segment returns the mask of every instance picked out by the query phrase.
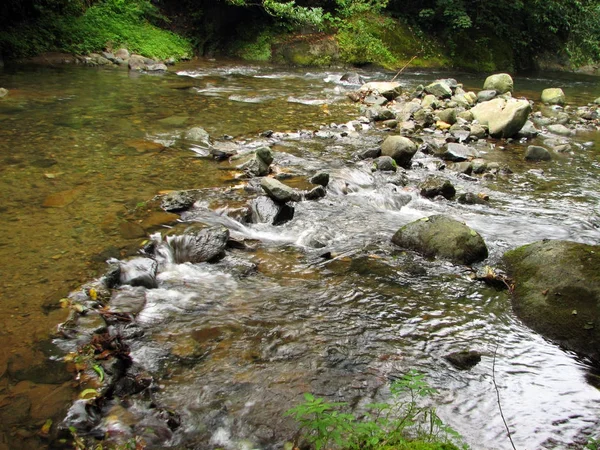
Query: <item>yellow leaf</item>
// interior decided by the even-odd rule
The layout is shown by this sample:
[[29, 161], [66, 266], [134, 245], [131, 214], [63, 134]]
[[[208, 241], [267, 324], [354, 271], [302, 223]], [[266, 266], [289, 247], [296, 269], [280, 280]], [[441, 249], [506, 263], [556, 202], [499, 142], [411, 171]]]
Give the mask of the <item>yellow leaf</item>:
[[52, 419], [47, 419], [40, 431], [41, 434], [43, 435], [47, 435], [49, 434], [53, 423]]
[[96, 301], [98, 296], [97, 291], [93, 288], [92, 287], [89, 291], [89, 295], [92, 300]]
[[90, 398], [88, 399], [94, 398], [98, 396], [98, 392], [94, 389], [86, 389], [80, 393], [80, 398], [84, 399], [86, 398]]

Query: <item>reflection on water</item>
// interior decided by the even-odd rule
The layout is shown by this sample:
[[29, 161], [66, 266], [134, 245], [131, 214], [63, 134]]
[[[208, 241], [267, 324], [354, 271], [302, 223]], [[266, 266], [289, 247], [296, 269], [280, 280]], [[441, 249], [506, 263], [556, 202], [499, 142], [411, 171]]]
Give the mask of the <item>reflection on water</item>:
[[[147, 236], [175, 218], [153, 216], [144, 203], [159, 192], [172, 189], [211, 188], [183, 220], [226, 225], [235, 237], [261, 241], [253, 252], [237, 252], [235, 256], [258, 266], [255, 275], [240, 277], [226, 264], [176, 264], [169, 260], [159, 261], [158, 289], [122, 292], [124, 298], [145, 298], [137, 320], [146, 333], [131, 350], [136, 363], [162, 380], [157, 400], [183, 414], [183, 427], [169, 439], [172, 445], [233, 447], [246, 439], [268, 448], [291, 436], [293, 426], [281, 414], [306, 391], [356, 405], [388, 398], [387, 383], [413, 367], [424, 372], [441, 394], [437, 400], [441, 417], [464, 435], [473, 448], [509, 449], [492, 385], [491, 368], [496, 353], [496, 377], [507, 421], [519, 448], [564, 448], [598, 425], [600, 394], [586, 382], [586, 365], [528, 330], [512, 314], [508, 297], [470, 281], [463, 269], [439, 262], [424, 261], [393, 249], [388, 239], [399, 226], [426, 215], [444, 213], [465, 221], [482, 234], [489, 246], [492, 264], [506, 249], [548, 237], [595, 243], [599, 242], [597, 134], [580, 135], [577, 141], [595, 143], [542, 166], [522, 161], [519, 143], [487, 145], [485, 159], [509, 164], [515, 174], [477, 183], [447, 173], [459, 190], [490, 195], [490, 206], [473, 206], [425, 200], [412, 187], [403, 188], [352, 157], [355, 151], [377, 146], [383, 134], [314, 137], [298, 130], [316, 130], [321, 124], [345, 123], [357, 114], [356, 106], [347, 102], [340, 73], [207, 64], [178, 67], [178, 75], [150, 76], [81, 68], [8, 69], [0, 73], [0, 84], [11, 92], [0, 104], [0, 206], [1, 324], [0, 377], [0, 400], [16, 395], [16, 358], [36, 368], [49, 353], [38, 346], [65, 315], [54, 306], [69, 290], [94, 277], [107, 259], [134, 254]], [[267, 129], [292, 133], [275, 145], [276, 165], [292, 172], [330, 171], [332, 181], [324, 200], [298, 203], [294, 220], [280, 227], [242, 224], [206, 206], [230, 194], [234, 181], [229, 164], [198, 158], [192, 145], [181, 138], [183, 131], [201, 125], [214, 137], [233, 136], [242, 148], [255, 148], [257, 135]], [[596, 81], [573, 77], [560, 81], [569, 99], [583, 105], [600, 95]], [[469, 372], [456, 371], [442, 356], [466, 348], [483, 352], [482, 362]], [[517, 78], [517, 94], [534, 98], [557, 78]], [[402, 74], [406, 90], [447, 74]], [[421, 166], [408, 173], [411, 183], [426, 176], [428, 157], [417, 155]], [[38, 400], [47, 418], [68, 406], [68, 399], [57, 405]], [[481, 78], [453, 74], [467, 89], [481, 87]], [[55, 380], [33, 379], [39, 386], [59, 386]], [[36, 429], [35, 420], [25, 414], [23, 428]], [[364, 79], [378, 79], [385, 75], [365, 72]], [[320, 258], [326, 251], [335, 256], [330, 260]]]

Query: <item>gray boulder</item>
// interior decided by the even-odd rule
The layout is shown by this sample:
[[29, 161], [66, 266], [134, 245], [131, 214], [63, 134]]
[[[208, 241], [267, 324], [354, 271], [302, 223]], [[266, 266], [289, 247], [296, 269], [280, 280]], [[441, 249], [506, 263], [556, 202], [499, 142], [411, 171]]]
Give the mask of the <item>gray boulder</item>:
[[544, 104], [553, 105], [564, 105], [566, 102], [566, 98], [564, 93], [561, 88], [549, 88], [543, 90], [541, 96], [541, 100]]
[[371, 120], [376, 121], [382, 121], [395, 119], [395, 114], [390, 109], [379, 106], [373, 106], [368, 108], [365, 112], [365, 116]]
[[[229, 230], [222, 226], [207, 228], [194, 225], [189, 227], [181, 234], [168, 236], [162, 245], [166, 245], [170, 247], [176, 263], [180, 264], [188, 262], [193, 263], [210, 262], [219, 259], [223, 254], [229, 238]], [[159, 246], [157, 252], [161, 251]]]
[[521, 130], [525, 124], [531, 111], [531, 107], [528, 101], [522, 100], [496, 98], [486, 102], [480, 103], [471, 109], [474, 119], [483, 125], [488, 127], [490, 136], [494, 137], [507, 138], [515, 136]]
[[469, 160], [478, 157], [478, 154], [476, 150], [466, 145], [457, 143], [447, 143], [442, 146], [436, 153], [436, 157], [437, 156], [447, 161], [460, 162]]
[[518, 133], [516, 137], [530, 139], [536, 137], [539, 133], [539, 132], [532, 121], [528, 120], [527, 120], [524, 125]]
[[393, 243], [403, 248], [413, 250], [427, 257], [437, 257], [449, 260], [455, 263], [468, 265], [485, 260], [488, 255], [488, 250], [484, 241], [478, 233], [459, 221], [443, 215], [435, 215], [412, 222], [399, 229], [392, 238]]
[[284, 223], [293, 219], [294, 215], [294, 208], [290, 205], [279, 203], [268, 197], [264, 196], [261, 196], [253, 199], [250, 205], [251, 209], [251, 223], [268, 223], [272, 225], [279, 225]]
[[484, 83], [483, 90], [493, 90], [500, 94], [504, 94], [508, 92], [512, 92], [514, 85], [512, 77], [509, 74], [503, 73], [499, 74], [495, 74], [487, 77]]
[[446, 98], [450, 98], [452, 95], [452, 89], [447, 80], [437, 80], [432, 83], [424, 87], [425, 92], [434, 96], [441, 99]]
[[434, 176], [430, 176], [418, 185], [418, 187], [422, 196], [428, 198], [433, 198], [438, 196], [442, 196], [449, 200], [453, 198], [456, 194], [456, 190], [450, 181], [440, 177]]
[[359, 92], [375, 92], [379, 94], [389, 100], [393, 100], [394, 99], [402, 94], [402, 88], [399, 82], [370, 82], [363, 85], [359, 90]]
[[481, 102], [485, 102], [491, 100], [497, 96], [497, 92], [494, 90], [481, 90], [477, 95], [477, 101], [481, 103]]
[[146, 65], [144, 70], [148, 72], [165, 72], [168, 70], [167, 66], [163, 63], [156, 63], [154, 64], [148, 64]]
[[544, 240], [527, 245], [508, 252], [503, 256], [509, 272], [514, 279], [513, 306], [515, 312], [525, 323], [536, 331], [566, 348], [600, 363], [600, 246], [582, 244], [568, 241]]
[[532, 145], [527, 148], [525, 156], [525, 160], [536, 161], [548, 161], [552, 159], [552, 156], [548, 150], [543, 147], [539, 146]]
[[382, 143], [381, 152], [381, 156], [388, 156], [394, 159], [395, 162], [401, 167], [406, 168], [410, 167], [411, 160], [417, 151], [417, 147], [414, 142], [407, 138], [402, 136], [390, 136]]
[[278, 202], [284, 203], [288, 201], [300, 201], [302, 198], [302, 194], [297, 190], [282, 183], [274, 178], [264, 177], [261, 181], [261, 186], [264, 191], [269, 197]]

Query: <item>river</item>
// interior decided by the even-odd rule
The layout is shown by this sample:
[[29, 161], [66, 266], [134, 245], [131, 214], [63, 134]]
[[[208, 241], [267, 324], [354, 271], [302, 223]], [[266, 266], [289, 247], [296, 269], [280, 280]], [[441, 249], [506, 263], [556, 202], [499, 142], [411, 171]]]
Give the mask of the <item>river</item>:
[[[389, 381], [412, 369], [421, 371], [440, 393], [431, 399], [443, 420], [461, 433], [472, 449], [511, 449], [498, 408], [491, 367], [516, 448], [583, 448], [588, 435], [600, 429], [600, 392], [597, 372], [585, 361], [547, 341], [521, 323], [512, 313], [509, 295], [473, 281], [465, 268], [395, 250], [389, 239], [400, 225], [439, 212], [465, 221], [483, 236], [490, 250], [489, 265], [495, 265], [506, 250], [547, 237], [597, 244], [600, 237], [599, 132], [581, 132], [573, 140], [573, 150], [548, 163], [524, 162], [521, 142], [488, 141], [484, 147], [485, 159], [509, 165], [513, 174], [475, 181], [446, 173], [459, 190], [490, 195], [490, 206], [433, 201], [420, 197], [413, 185], [432, 171], [435, 159], [418, 153], [406, 188], [400, 190], [353, 155], [359, 150], [377, 146], [389, 132], [376, 129], [346, 136], [330, 125], [345, 123], [359, 116], [358, 106], [345, 98], [348, 87], [339, 81], [344, 71], [245, 65], [228, 61], [182, 63], [161, 76], [77, 67], [7, 67], [0, 72], [0, 85], [10, 92], [0, 103], [0, 268], [0, 340], [0, 448], [41, 448], [49, 443], [39, 431], [49, 417], [55, 429], [81, 389], [59, 360], [70, 345], [57, 339], [56, 326], [67, 318], [58, 301], [105, 270], [107, 259], [134, 256], [152, 232], [165, 231], [173, 219], [155, 212], [147, 202], [162, 191], [200, 188], [202, 198], [181, 220], [225, 225], [234, 237], [254, 242], [253, 250], [236, 256], [258, 267], [251, 276], [236, 276], [227, 265], [161, 263], [158, 289], [129, 294], [146, 298], [137, 320], [144, 333], [130, 349], [136, 366], [157, 380], [153, 401], [179, 414], [182, 424], [174, 431], [142, 432], [156, 425], [146, 403], [116, 405], [99, 431], [113, 430], [116, 441], [141, 433], [151, 445], [185, 448], [278, 448], [293, 435], [293, 423], [282, 414], [307, 392], [356, 406], [389, 399]], [[290, 182], [303, 187], [303, 173], [326, 169], [333, 179], [323, 200], [297, 203], [294, 220], [280, 226], [241, 224], [232, 212], [249, 198], [231, 164], [203, 158], [201, 149], [180, 138], [185, 129], [203, 126], [213, 138], [249, 149], [265, 143], [275, 151], [275, 166], [292, 175]], [[551, 75], [515, 77], [515, 94], [537, 101], [543, 87], [562, 86], [571, 105], [584, 105], [600, 96], [600, 87], [594, 77]], [[451, 75], [468, 89], [479, 90], [485, 77], [461, 73], [405, 72], [398, 78], [406, 90]], [[459, 371], [444, 359], [445, 354], [467, 348], [483, 353], [482, 361], [470, 371]], [[365, 79], [390, 79], [394, 74], [362, 70]], [[259, 136], [270, 129], [276, 137]], [[333, 257], [321, 258], [326, 249]]]

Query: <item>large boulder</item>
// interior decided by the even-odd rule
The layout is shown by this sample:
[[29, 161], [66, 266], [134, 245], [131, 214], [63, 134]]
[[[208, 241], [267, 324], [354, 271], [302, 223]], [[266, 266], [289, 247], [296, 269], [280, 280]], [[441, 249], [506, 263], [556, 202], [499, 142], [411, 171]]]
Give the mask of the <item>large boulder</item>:
[[488, 255], [487, 247], [481, 236], [463, 223], [443, 215], [434, 215], [408, 224], [398, 230], [391, 239], [393, 243], [403, 248], [413, 250], [427, 257], [433, 256], [449, 260], [455, 263], [469, 265], [486, 259]]
[[483, 90], [494, 90], [499, 94], [503, 94], [508, 92], [512, 92], [514, 85], [512, 77], [509, 74], [503, 73], [499, 74], [495, 74], [487, 77], [484, 83]]
[[388, 136], [382, 144], [381, 151], [381, 156], [388, 156], [394, 159], [395, 162], [400, 166], [406, 168], [410, 167], [411, 160], [417, 151], [418, 149], [415, 143], [408, 138], [401, 136]]
[[600, 246], [554, 240], [544, 240], [520, 247], [505, 254], [504, 259], [510, 275], [514, 278], [513, 307], [517, 316], [533, 329], [566, 348], [600, 362]]
[[489, 133], [491, 137], [507, 138], [515, 136], [521, 130], [525, 124], [531, 111], [531, 106], [528, 101], [523, 100], [495, 98], [495, 99], [476, 105], [471, 111], [475, 120], [481, 124], [488, 127]]
[[541, 100], [544, 104], [553, 105], [564, 105], [566, 101], [565, 95], [562, 89], [558, 88], [549, 88], [543, 90], [541, 96]]
[[359, 90], [361, 92], [376, 92], [387, 99], [392, 100], [402, 94], [402, 89], [400, 83], [396, 82], [368, 82], [362, 86]]

